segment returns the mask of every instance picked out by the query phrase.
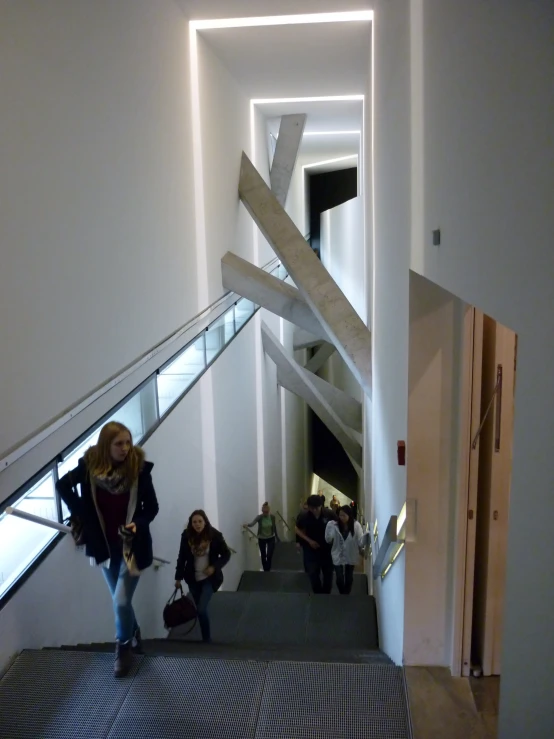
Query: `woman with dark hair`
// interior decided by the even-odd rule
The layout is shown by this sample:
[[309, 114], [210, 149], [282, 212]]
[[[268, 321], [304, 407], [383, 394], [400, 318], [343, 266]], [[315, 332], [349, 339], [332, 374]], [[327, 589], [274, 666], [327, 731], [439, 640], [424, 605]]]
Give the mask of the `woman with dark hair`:
[[350, 506], [345, 505], [340, 508], [338, 514], [338, 521], [328, 521], [325, 532], [325, 539], [331, 546], [331, 555], [336, 575], [337, 587], [340, 594], [350, 594], [352, 588], [354, 567], [359, 562], [363, 537], [363, 531], [359, 522], [355, 520]]
[[188, 524], [182, 535], [181, 540], [175, 575], [175, 588], [181, 588], [181, 581], [184, 579], [196, 604], [203, 642], [211, 643], [211, 636], [208, 612], [208, 606], [212, 596], [221, 586], [223, 582], [222, 568], [228, 563], [231, 554], [222, 534], [211, 525], [207, 516], [203, 510], [195, 510], [189, 517]]
[[[123, 424], [112, 421], [103, 426], [96, 445], [88, 449], [75, 468], [62, 477], [57, 484], [59, 494], [69, 509], [74, 524], [78, 523], [82, 530], [81, 539], [92, 564], [100, 565], [111, 594], [115, 616], [116, 636], [116, 655], [114, 671], [116, 677], [125, 677], [132, 665], [132, 647], [135, 642], [137, 651], [141, 652], [141, 636], [132, 605], [132, 600], [141, 572], [150, 566], [153, 560], [152, 543], [149, 525], [158, 513], [158, 504], [151, 477], [152, 463], [146, 461], [143, 449], [133, 445], [131, 433]], [[80, 485], [80, 496], [76, 490], [76, 485]]]

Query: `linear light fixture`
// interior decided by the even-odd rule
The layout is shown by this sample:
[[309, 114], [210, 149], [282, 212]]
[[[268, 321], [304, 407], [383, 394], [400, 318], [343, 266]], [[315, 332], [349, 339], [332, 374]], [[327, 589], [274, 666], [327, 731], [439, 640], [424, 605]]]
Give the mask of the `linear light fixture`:
[[399, 536], [406, 522], [407, 509], [406, 502], [405, 502], [398, 516], [397, 523], [397, 536]]
[[267, 98], [251, 99], [250, 103], [257, 105], [291, 103], [314, 102], [337, 102], [360, 101], [364, 100], [364, 94], [350, 94], [346, 95], [327, 96], [276, 98]]
[[381, 579], [383, 580], [386, 576], [396, 560], [402, 551], [405, 545], [403, 541], [398, 543], [396, 550], [393, 556], [385, 568], [381, 573]]
[[237, 28], [263, 26], [297, 25], [302, 24], [373, 21], [373, 11], [369, 10], [356, 11], [321, 13], [289, 15], [231, 18], [198, 20], [190, 22], [190, 26], [196, 30]]
[[308, 132], [304, 132], [303, 136], [328, 136], [351, 135], [360, 135], [361, 132], [358, 130], [345, 130], [341, 131], [324, 131], [316, 132], [318, 131]]
[[316, 167], [348, 160], [355, 158], [358, 159], [358, 154], [350, 155], [322, 161], [313, 163], [307, 165], [303, 165], [303, 170], [310, 168]]

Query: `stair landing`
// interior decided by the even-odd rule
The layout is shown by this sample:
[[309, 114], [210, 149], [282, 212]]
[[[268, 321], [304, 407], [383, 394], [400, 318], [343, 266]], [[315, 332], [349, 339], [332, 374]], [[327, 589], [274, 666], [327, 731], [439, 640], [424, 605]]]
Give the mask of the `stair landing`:
[[277, 661], [248, 661], [160, 656], [138, 658], [131, 674], [125, 679], [113, 679], [113, 655], [85, 651], [29, 650], [19, 656], [0, 682], [0, 736], [4, 739], [295, 739], [329, 737], [336, 739], [409, 739], [409, 728], [402, 669], [390, 664], [332, 664]]

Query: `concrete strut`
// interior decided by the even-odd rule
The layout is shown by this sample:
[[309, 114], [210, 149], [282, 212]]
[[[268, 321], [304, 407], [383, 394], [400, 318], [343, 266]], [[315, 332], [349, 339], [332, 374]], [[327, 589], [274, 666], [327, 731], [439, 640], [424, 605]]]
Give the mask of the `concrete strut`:
[[329, 338], [297, 289], [232, 253], [228, 251], [222, 259], [222, 281], [224, 288], [236, 293], [267, 309], [271, 312], [289, 321], [314, 335], [320, 340], [328, 341]]
[[295, 328], [293, 335], [293, 348], [295, 351], [308, 348], [312, 348], [320, 346], [325, 343], [325, 340], [301, 328]]
[[309, 359], [305, 366], [305, 369], [315, 374], [322, 368], [324, 364], [332, 355], [335, 352], [335, 348], [333, 344], [325, 343], [320, 346], [311, 359]]
[[294, 114], [281, 117], [280, 127], [270, 174], [270, 181], [271, 189], [280, 204], [284, 207], [285, 205], [301, 142], [306, 121], [306, 114]]
[[357, 400], [325, 380], [310, 372], [303, 368], [299, 367], [302, 373], [308, 374], [309, 379], [339, 417], [345, 425], [353, 429], [359, 433], [362, 433], [362, 404]]
[[243, 203], [287, 270], [293, 281], [352, 372], [361, 385], [366, 395], [371, 398], [371, 336], [369, 331], [276, 198], [243, 151], [239, 187], [239, 195]]
[[266, 324], [262, 322], [262, 337], [264, 350], [276, 364], [278, 373], [278, 380], [281, 385], [303, 399], [337, 439], [354, 464], [359, 475], [362, 464], [362, 447], [352, 436], [342, 420], [331, 406], [313, 381], [313, 375], [305, 370], [288, 355], [284, 348]]

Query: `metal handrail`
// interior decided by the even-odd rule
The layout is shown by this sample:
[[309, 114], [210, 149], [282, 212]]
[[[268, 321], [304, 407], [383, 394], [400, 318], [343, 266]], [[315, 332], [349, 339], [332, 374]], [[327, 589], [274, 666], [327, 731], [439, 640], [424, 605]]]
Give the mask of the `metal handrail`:
[[243, 524], [242, 529], [252, 537], [256, 539], [260, 539], [258, 538], [260, 537], [253, 532], [246, 526], [245, 527]]
[[10, 506], [5, 509], [5, 513], [46, 527], [54, 529], [62, 533], [71, 533], [71, 528], [56, 521], [31, 514]]
[[[10, 506], [5, 509], [5, 513], [27, 521], [35, 523], [58, 531], [65, 534], [71, 534], [72, 530], [70, 527], [52, 520], [23, 511]], [[171, 564], [171, 562], [160, 557], [153, 556], [154, 561], [164, 564]]]
[[381, 573], [386, 557], [391, 546], [398, 541], [397, 528], [397, 524], [398, 516], [392, 515], [390, 519], [381, 544], [378, 549], [377, 554], [374, 560], [372, 570], [374, 579], [377, 579]]
[[282, 515], [279, 511], [276, 511], [277, 516], [278, 515], [282, 522], [289, 531], [290, 532], [292, 533], [292, 531], [290, 527]]

